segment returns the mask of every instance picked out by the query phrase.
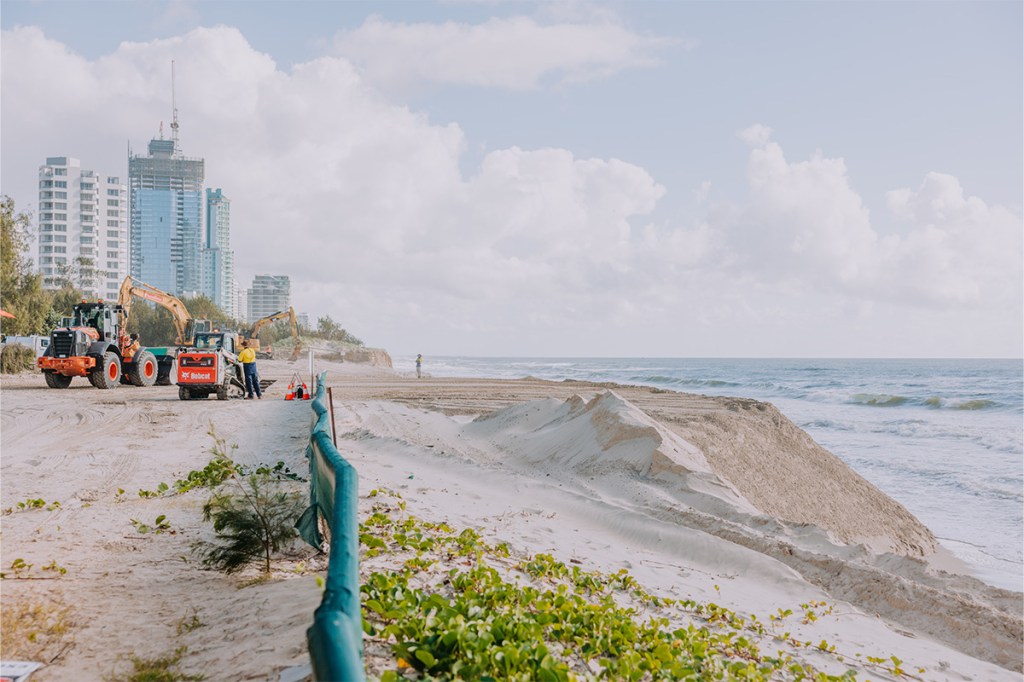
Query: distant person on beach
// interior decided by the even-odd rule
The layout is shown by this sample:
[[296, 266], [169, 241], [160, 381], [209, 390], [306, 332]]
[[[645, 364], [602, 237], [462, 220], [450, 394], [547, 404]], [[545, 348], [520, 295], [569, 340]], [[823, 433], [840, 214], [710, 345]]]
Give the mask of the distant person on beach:
[[416, 360], [416, 372], [417, 378], [421, 378], [422, 355], [418, 353]]
[[256, 364], [256, 355], [254, 350], [250, 348], [248, 340], [241, 343], [243, 348], [238, 357], [239, 361], [243, 364], [243, 368], [247, 393], [246, 400], [250, 400], [254, 398], [254, 393], [257, 398], [261, 399], [262, 396]]

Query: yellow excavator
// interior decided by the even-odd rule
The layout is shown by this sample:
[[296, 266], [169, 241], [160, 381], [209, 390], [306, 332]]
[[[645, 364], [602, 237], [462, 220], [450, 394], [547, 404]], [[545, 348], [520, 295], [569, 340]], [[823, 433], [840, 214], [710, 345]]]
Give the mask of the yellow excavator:
[[183, 303], [176, 297], [129, 275], [123, 281], [119, 292], [118, 303], [121, 308], [121, 328], [127, 330], [127, 322], [134, 299], [139, 298], [153, 302], [163, 307], [171, 313], [176, 334], [175, 347], [148, 347], [159, 363], [158, 385], [169, 385], [174, 375], [178, 348], [192, 346], [196, 332], [208, 332], [212, 330], [212, 321], [193, 318]]
[[273, 359], [273, 352], [269, 345], [265, 348], [261, 349], [259, 337], [259, 331], [266, 325], [279, 319], [289, 318], [294, 345], [290, 360], [296, 360], [301, 352], [301, 344], [299, 338], [296, 318], [293, 307], [273, 313], [256, 321], [248, 333], [243, 335], [243, 340], [248, 341], [249, 347], [256, 351], [257, 358], [266, 359]]
[[174, 296], [129, 275], [123, 281], [119, 292], [118, 303], [122, 306], [123, 312], [122, 322], [126, 325], [133, 300], [139, 298], [153, 302], [163, 307], [171, 313], [176, 333], [176, 346], [190, 346], [196, 332], [212, 330], [212, 323], [208, 320], [200, 320], [194, 319], [180, 300]]

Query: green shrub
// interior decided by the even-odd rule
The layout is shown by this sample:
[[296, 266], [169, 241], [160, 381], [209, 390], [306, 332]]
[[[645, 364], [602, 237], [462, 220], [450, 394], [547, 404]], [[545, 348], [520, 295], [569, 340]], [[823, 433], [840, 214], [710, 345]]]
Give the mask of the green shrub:
[[230, 573], [238, 571], [257, 559], [263, 562], [263, 573], [270, 574], [270, 557], [297, 536], [294, 524], [303, 511], [306, 503], [304, 496], [297, 492], [290, 492], [273, 489], [281, 482], [270, 473], [256, 473], [241, 479], [232, 475], [233, 490], [216, 490], [203, 508], [204, 521], [213, 521], [215, 532], [220, 543], [200, 543], [197, 549], [205, 564]]
[[0, 372], [7, 374], [15, 374], [24, 371], [34, 369], [36, 357], [32, 349], [21, 344], [14, 343], [6, 345], [0, 353]]

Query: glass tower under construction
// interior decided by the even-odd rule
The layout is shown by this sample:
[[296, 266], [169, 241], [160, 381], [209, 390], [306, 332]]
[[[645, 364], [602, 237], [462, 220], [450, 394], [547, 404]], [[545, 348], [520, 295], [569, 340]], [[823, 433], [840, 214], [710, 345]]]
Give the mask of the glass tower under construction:
[[164, 291], [180, 296], [191, 296], [203, 291], [203, 266], [204, 160], [181, 156], [176, 140], [152, 139], [148, 146], [148, 156], [129, 156], [130, 245], [130, 272], [133, 277]]

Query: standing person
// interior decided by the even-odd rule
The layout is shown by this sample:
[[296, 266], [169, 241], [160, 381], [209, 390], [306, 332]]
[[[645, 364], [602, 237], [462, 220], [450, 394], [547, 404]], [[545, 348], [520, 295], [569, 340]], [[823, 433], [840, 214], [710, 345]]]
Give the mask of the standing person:
[[417, 378], [421, 378], [422, 355], [418, 353], [416, 360], [416, 370]]
[[250, 348], [248, 341], [243, 341], [242, 344], [243, 349], [238, 357], [243, 366], [247, 395], [245, 399], [253, 399], [255, 391], [255, 396], [261, 400], [262, 396], [256, 364], [256, 355], [254, 350]]

